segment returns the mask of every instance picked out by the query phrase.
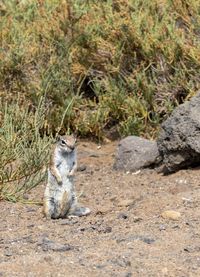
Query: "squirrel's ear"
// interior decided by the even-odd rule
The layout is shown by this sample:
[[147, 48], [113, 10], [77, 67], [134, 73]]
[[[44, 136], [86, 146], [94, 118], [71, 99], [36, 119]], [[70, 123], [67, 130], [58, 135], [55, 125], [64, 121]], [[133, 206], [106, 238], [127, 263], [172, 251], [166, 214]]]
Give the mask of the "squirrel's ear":
[[77, 133], [73, 133], [73, 135], [75, 143], [77, 143]]
[[56, 138], [56, 142], [60, 141], [61, 138], [60, 135], [57, 135]]
[[77, 131], [76, 131], [72, 133], [72, 136], [75, 138], [73, 139], [77, 139]]

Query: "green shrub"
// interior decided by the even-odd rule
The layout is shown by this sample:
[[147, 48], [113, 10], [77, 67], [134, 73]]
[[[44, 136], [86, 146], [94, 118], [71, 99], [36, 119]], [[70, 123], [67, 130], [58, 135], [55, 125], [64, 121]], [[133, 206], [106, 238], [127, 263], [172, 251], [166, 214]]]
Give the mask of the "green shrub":
[[12, 103], [9, 105], [1, 105], [2, 111], [2, 124], [0, 130], [0, 199], [4, 199], [15, 202], [16, 201], [25, 201], [23, 196], [42, 181], [44, 181], [46, 170], [47, 161], [48, 161], [49, 146], [53, 139], [44, 135], [41, 138], [41, 131], [44, 127], [45, 123], [45, 110], [43, 105], [43, 101], [40, 101], [38, 108], [34, 113], [29, 111], [29, 107], [25, 108], [21, 108], [18, 103]]
[[111, 1], [53, 0], [29, 0], [23, 1], [5, 0], [0, 3], [1, 20], [0, 25], [1, 34], [0, 55], [0, 96], [8, 101], [16, 100], [19, 94], [23, 101], [31, 104], [36, 107], [41, 96], [46, 95], [46, 104], [49, 108], [47, 123], [50, 132], [56, 133], [60, 122], [63, 120], [62, 131], [75, 130], [82, 136], [94, 136], [100, 139], [104, 137], [106, 129], [116, 126], [120, 135], [135, 134], [147, 137], [156, 137], [160, 122], [167, 117], [174, 107], [196, 93], [199, 88], [200, 58], [199, 34], [200, 22], [200, 3], [195, 0], [151, 0], [115, 0]]

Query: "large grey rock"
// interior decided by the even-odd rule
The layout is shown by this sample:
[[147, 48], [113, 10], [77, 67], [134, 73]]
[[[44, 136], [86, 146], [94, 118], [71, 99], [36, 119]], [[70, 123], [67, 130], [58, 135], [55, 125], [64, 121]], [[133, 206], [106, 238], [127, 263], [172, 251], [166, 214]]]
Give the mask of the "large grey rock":
[[159, 152], [162, 158], [162, 164], [160, 168], [163, 173], [167, 174], [189, 166], [200, 165], [200, 92], [195, 97], [181, 105], [176, 108], [168, 119], [161, 125], [161, 129], [159, 137], [157, 141], [158, 145]]
[[114, 169], [128, 171], [133, 172], [145, 167], [153, 166], [156, 162], [159, 156], [159, 153], [157, 147], [157, 143], [154, 141], [152, 141], [135, 136], [129, 136], [121, 140], [118, 146], [114, 164]]

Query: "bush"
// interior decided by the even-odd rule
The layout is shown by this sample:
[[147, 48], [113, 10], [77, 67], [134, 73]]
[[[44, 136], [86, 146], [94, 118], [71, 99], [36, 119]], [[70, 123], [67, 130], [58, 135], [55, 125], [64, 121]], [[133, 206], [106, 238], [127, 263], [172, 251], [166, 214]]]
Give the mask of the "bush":
[[44, 180], [45, 174], [45, 168], [49, 154], [48, 147], [57, 133], [76, 131], [82, 137], [93, 136], [101, 141], [114, 127], [114, 133], [118, 136], [133, 134], [149, 138], [155, 138], [159, 129], [160, 122], [166, 118], [176, 106], [195, 94], [199, 88], [200, 78], [200, 48], [199, 43], [200, 31], [200, 9], [199, 2], [195, 0], [151, 0], [115, 0], [111, 1], [77, 0], [2, 0], [0, 4], [0, 28], [1, 34], [0, 57], [0, 199], [25, 201], [23, 195]]
[[199, 58], [200, 54], [199, 39], [200, 20], [199, 3], [195, 0], [178, 0], [174, 1], [168, 0], [134, 0], [93, 1], [71, 0], [62, 1], [58, 0], [26, 0], [22, 1], [10, 0], [3, 0], [0, 5], [1, 22], [0, 73], [0, 92], [3, 99], [9, 102], [17, 99], [18, 95], [23, 99], [22, 103], [31, 103], [35, 109], [38, 105], [40, 97], [46, 95], [46, 104], [49, 110], [46, 124], [50, 133], [56, 133], [59, 123], [63, 120], [62, 132], [69, 130], [77, 131], [81, 136], [94, 136], [100, 139], [104, 137], [109, 129], [115, 127], [120, 136], [131, 134], [136, 134], [148, 137], [156, 137], [160, 122], [172, 111], [174, 107], [196, 93], [199, 88], [200, 64]]
[[24, 201], [25, 203], [24, 195], [37, 185], [44, 180], [46, 173], [46, 165], [48, 160], [49, 146], [53, 139], [45, 135], [41, 136], [40, 132], [44, 126], [45, 122], [45, 115], [43, 101], [41, 101], [37, 109], [34, 113], [29, 111], [29, 107], [25, 108], [21, 108], [18, 103], [7, 105], [1, 106], [2, 110], [2, 125], [0, 129], [0, 199], [4, 199], [15, 202], [16, 201]]

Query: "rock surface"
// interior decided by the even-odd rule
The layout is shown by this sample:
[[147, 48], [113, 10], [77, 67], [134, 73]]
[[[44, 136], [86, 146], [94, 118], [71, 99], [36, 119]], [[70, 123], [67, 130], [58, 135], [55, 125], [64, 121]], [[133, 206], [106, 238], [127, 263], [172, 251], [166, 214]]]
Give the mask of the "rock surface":
[[47, 237], [43, 237], [39, 243], [38, 242], [38, 246], [40, 246], [41, 247], [43, 251], [47, 251], [51, 250], [54, 251], [63, 252], [75, 249], [70, 245], [65, 243], [66, 244], [57, 243], [53, 241], [48, 239]]
[[159, 152], [162, 158], [162, 164], [160, 168], [162, 172], [166, 174], [177, 171], [182, 168], [186, 168], [192, 166], [200, 164], [200, 92], [195, 97], [181, 105], [176, 108], [171, 115], [161, 126], [161, 131], [157, 142]]
[[117, 152], [113, 168], [117, 170], [121, 170], [133, 172], [142, 168], [147, 168], [145, 167], [153, 166], [157, 161], [159, 157], [159, 153], [157, 148], [157, 144], [155, 141], [151, 141], [146, 139], [135, 136], [129, 136], [124, 139], [121, 140], [118, 146]]
[[181, 216], [180, 212], [175, 211], [171, 210], [167, 210], [167, 211], [162, 212], [161, 216], [165, 219], [178, 220]]

